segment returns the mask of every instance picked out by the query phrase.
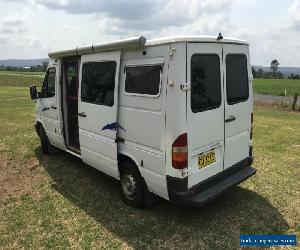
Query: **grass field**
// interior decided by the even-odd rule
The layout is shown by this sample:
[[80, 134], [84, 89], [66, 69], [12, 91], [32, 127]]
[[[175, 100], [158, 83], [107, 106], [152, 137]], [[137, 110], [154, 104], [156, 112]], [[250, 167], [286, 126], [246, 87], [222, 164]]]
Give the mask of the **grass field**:
[[33, 129], [34, 113], [34, 102], [29, 99], [28, 88], [20, 87], [0, 87], [0, 248], [10, 249], [67, 248], [132, 249], [239, 249], [239, 234], [265, 234], [300, 234], [300, 138], [299, 134], [300, 118], [298, 114], [259, 108], [255, 110], [254, 142], [255, 166], [258, 171], [256, 175], [217, 200], [202, 208], [181, 208], [161, 199], [156, 206], [141, 210], [135, 210], [124, 205], [120, 199], [118, 182], [89, 167], [73, 156], [60, 152], [47, 156], [42, 155], [38, 138]]
[[11, 74], [26, 75], [38, 75], [42, 76], [46, 73], [42, 72], [36, 72], [22, 71], [24, 72], [20, 71], [1, 71], [0, 69], [0, 75], [3, 74], [1, 75], [6, 74]]
[[295, 93], [298, 93], [300, 96], [300, 80], [286, 79], [254, 79], [253, 85], [254, 93], [270, 95], [274, 95], [279, 96], [285, 94], [285, 88], [287, 92], [287, 96], [294, 96]]
[[23, 72], [5, 71], [0, 71], [0, 86], [28, 86], [28, 87], [32, 85], [40, 86], [44, 76], [44, 74], [39, 72]]

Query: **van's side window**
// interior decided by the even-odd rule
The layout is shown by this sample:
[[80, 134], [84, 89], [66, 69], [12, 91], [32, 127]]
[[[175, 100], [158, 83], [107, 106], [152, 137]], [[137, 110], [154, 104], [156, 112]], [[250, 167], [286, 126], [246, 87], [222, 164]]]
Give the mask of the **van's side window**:
[[116, 66], [116, 62], [112, 61], [107, 61], [103, 62], [88, 62], [83, 64], [82, 73], [81, 96], [81, 101], [101, 105], [110, 106], [114, 106], [114, 96], [115, 82]]
[[218, 55], [212, 54], [194, 54], [191, 59], [191, 108], [194, 113], [200, 112], [213, 109], [220, 107], [221, 103], [221, 89], [220, 66], [220, 59]]
[[160, 81], [162, 65], [154, 65], [152, 66], [134, 66], [126, 67], [125, 92], [130, 93], [146, 95], [151, 95], [155, 96], [159, 94], [160, 86]]
[[245, 55], [240, 55], [234, 54], [232, 55], [227, 55], [226, 60], [226, 85], [227, 97], [227, 101], [230, 105], [245, 101], [248, 99], [249, 95], [248, 76], [247, 63], [247, 59]]
[[55, 87], [56, 69], [54, 68], [49, 68], [46, 73], [46, 75], [43, 83], [42, 90], [42, 96], [43, 98], [47, 98], [54, 97], [55, 95]]

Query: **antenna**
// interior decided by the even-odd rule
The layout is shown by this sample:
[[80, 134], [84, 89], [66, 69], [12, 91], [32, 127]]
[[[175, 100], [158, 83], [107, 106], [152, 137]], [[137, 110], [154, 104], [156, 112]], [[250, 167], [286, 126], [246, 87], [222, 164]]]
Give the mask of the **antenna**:
[[217, 38], [218, 41], [222, 40], [223, 38], [222, 34], [220, 32]]

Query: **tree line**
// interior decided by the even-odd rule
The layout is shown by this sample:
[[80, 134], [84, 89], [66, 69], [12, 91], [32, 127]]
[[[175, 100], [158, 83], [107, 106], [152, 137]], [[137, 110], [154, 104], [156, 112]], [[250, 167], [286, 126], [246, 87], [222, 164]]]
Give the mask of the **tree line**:
[[[279, 64], [278, 60], [274, 59], [271, 63], [270, 69], [269, 71], [265, 71], [261, 68], [259, 68], [256, 70], [253, 66], [252, 69], [252, 73], [254, 78], [258, 78], [275, 79], [281, 79], [285, 78], [285, 77], [280, 71]], [[287, 76], [288, 79], [300, 79], [300, 75], [291, 73], [289, 76]]]
[[252, 69], [252, 74], [254, 78], [258, 78], [273, 79], [271, 78], [277, 79], [281, 79], [285, 78], [283, 74], [279, 71], [275, 74], [272, 73], [274, 72], [269, 71], [265, 71], [261, 68], [257, 68], [259, 69], [257, 71], [253, 66]]

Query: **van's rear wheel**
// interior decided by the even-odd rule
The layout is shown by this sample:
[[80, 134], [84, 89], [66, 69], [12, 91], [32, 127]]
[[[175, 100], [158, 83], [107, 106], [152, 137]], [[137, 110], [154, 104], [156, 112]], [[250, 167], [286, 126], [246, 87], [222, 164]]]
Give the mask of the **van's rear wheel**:
[[143, 200], [143, 181], [141, 176], [136, 166], [129, 162], [125, 162], [121, 169], [120, 177], [121, 195], [122, 200], [128, 205], [132, 207], [138, 208], [143, 206], [144, 205]]
[[50, 150], [50, 145], [51, 147], [49, 140], [43, 127], [44, 126], [39, 126], [39, 134], [41, 145], [42, 151], [45, 155], [49, 154]]

